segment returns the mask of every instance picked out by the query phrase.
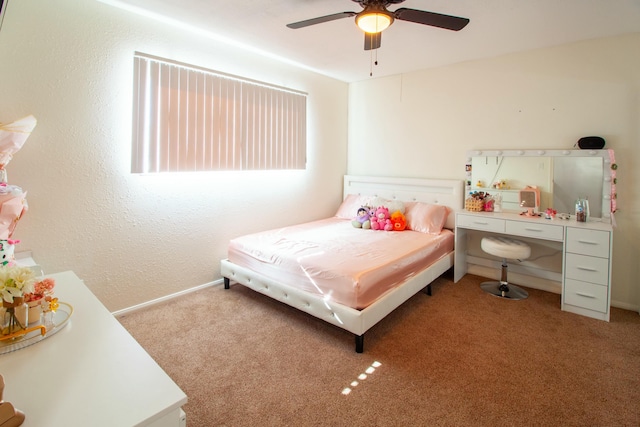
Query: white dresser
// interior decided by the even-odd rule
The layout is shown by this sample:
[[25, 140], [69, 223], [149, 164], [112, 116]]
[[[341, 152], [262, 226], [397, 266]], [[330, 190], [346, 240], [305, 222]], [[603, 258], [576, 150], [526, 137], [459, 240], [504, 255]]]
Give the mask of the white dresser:
[[[497, 234], [559, 242], [562, 247], [562, 271], [560, 276], [562, 299], [562, 310], [606, 321], [610, 320], [610, 308], [612, 245], [613, 231], [610, 223], [590, 221], [583, 223], [574, 219], [566, 220], [555, 219], [550, 221], [540, 217], [529, 217], [515, 213], [475, 212], [461, 211], [456, 214], [456, 249], [454, 273], [454, 279], [457, 283], [468, 271], [467, 244], [468, 233], [472, 231]], [[527, 274], [536, 275], [536, 270], [532, 269]], [[527, 282], [519, 284], [527, 287]]]
[[181, 408], [187, 401], [187, 396], [108, 311], [74, 273], [70, 271], [49, 276], [56, 280], [55, 294], [60, 300], [73, 306], [73, 313], [67, 325], [54, 335], [32, 345], [13, 352], [0, 355], [0, 369], [5, 381], [4, 399], [27, 414], [23, 427], [115, 427], [143, 426], [158, 427], [178, 427], [186, 423]]

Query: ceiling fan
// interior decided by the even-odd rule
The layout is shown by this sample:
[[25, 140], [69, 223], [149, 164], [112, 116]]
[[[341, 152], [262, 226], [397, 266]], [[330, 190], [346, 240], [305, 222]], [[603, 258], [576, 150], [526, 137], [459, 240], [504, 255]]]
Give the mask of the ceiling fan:
[[395, 19], [457, 31], [461, 30], [469, 23], [469, 19], [455, 16], [426, 11], [407, 8], [400, 8], [394, 11], [387, 10], [388, 5], [401, 3], [406, 0], [351, 0], [357, 3], [364, 9], [360, 12], [341, 12], [288, 24], [289, 28], [296, 29], [344, 18], [355, 16], [356, 23], [365, 33], [364, 50], [378, 49], [381, 45], [381, 32], [392, 24]]

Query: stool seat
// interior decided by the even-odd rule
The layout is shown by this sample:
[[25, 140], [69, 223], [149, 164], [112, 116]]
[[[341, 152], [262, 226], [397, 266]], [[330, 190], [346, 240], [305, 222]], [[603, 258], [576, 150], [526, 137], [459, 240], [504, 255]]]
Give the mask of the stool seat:
[[481, 285], [482, 290], [493, 295], [507, 299], [519, 300], [527, 298], [528, 294], [525, 290], [517, 286], [509, 284], [507, 280], [507, 259], [523, 260], [529, 258], [531, 254], [531, 249], [529, 245], [521, 241], [505, 237], [492, 236], [482, 237], [481, 243], [481, 247], [484, 252], [502, 258], [501, 281], [495, 281], [483, 282]]
[[518, 240], [502, 237], [497, 237], [492, 236], [488, 237], [484, 237], [481, 242], [481, 247], [484, 252], [502, 258], [523, 260], [529, 258], [531, 251], [530, 246], [523, 242]]

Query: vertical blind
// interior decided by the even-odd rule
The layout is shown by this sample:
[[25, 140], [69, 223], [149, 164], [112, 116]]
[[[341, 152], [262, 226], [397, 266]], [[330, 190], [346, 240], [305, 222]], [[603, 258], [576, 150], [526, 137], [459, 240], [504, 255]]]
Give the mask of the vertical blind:
[[134, 71], [132, 173], [147, 173], [193, 171], [294, 169], [304, 169], [306, 164], [306, 94], [191, 66], [136, 53], [134, 57]]

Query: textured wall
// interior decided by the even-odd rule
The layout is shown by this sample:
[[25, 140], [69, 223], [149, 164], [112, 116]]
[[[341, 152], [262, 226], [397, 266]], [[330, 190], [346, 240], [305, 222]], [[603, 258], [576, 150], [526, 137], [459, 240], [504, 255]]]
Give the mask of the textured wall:
[[[581, 136], [600, 135], [606, 139], [606, 147], [615, 149], [618, 168], [618, 227], [614, 232], [612, 287], [612, 303], [620, 307], [637, 310], [640, 305], [640, 268], [637, 261], [640, 255], [640, 199], [637, 194], [640, 183], [640, 68], [640, 32], [633, 35], [566, 45], [356, 83], [350, 86], [349, 105], [349, 154], [348, 169], [350, 174], [369, 174], [374, 172], [384, 175], [465, 179], [466, 151], [480, 149], [570, 149]], [[386, 120], [370, 120], [374, 115]]]
[[[10, 2], [0, 36], [0, 122], [8, 122], [32, 113], [40, 120], [33, 135], [8, 167], [9, 181], [26, 189], [31, 209], [20, 224], [14, 237], [23, 240], [17, 250], [31, 250], [47, 272], [74, 270], [112, 311], [219, 279], [218, 261], [225, 256], [228, 238], [250, 231], [332, 214], [341, 197], [341, 178], [347, 168], [347, 119], [349, 150], [349, 173], [425, 177], [464, 178], [465, 151], [480, 148], [568, 148], [580, 135], [602, 134], [616, 151], [620, 163], [618, 228], [615, 233], [612, 299], [618, 305], [637, 308], [640, 302], [638, 255], [640, 200], [636, 195], [639, 181], [640, 97], [640, 35], [599, 40], [356, 83], [351, 86], [304, 71], [92, 1], [71, 0]], [[308, 169], [303, 172], [186, 174], [165, 176], [132, 176], [129, 172], [130, 147], [132, 54], [136, 50], [309, 92], [309, 134]]]
[[[9, 122], [32, 113], [39, 120], [34, 132], [8, 167], [9, 182], [27, 190], [30, 208], [13, 237], [23, 240], [16, 250], [30, 250], [48, 273], [73, 269], [112, 312], [219, 279], [219, 260], [226, 256], [226, 242], [236, 235], [293, 222], [300, 222], [333, 214], [341, 199], [342, 175], [346, 172], [347, 110], [348, 85], [253, 54], [112, 7], [96, 1], [60, 0], [52, 1], [24, 0], [10, 2], [0, 36], [0, 122]], [[150, 176], [130, 175], [131, 92], [134, 51], [139, 51], [308, 92], [308, 167], [306, 171], [231, 173], [209, 173]]]

